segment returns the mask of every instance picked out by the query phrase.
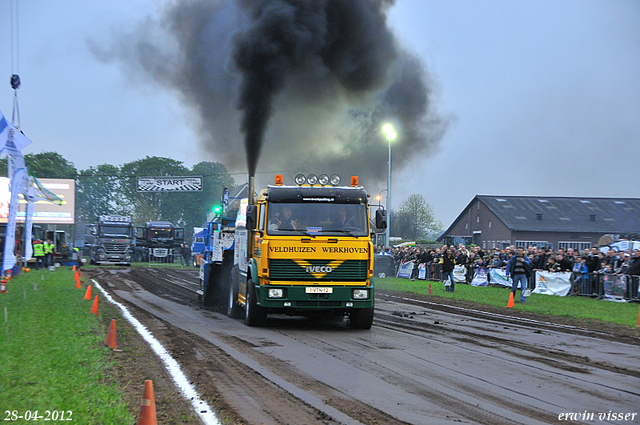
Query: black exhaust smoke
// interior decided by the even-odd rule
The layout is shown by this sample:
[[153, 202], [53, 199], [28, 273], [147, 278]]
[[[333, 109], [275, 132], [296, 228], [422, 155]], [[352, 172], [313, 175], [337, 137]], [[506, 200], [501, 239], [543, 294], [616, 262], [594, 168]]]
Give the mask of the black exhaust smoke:
[[[395, 170], [413, 158], [430, 153], [442, 137], [447, 123], [433, 111], [428, 77], [421, 60], [400, 47], [386, 23], [386, 12], [395, 3], [390, 0], [192, 0], [177, 2], [167, 7], [160, 19], [151, 19], [123, 36], [110, 48], [99, 47], [94, 41], [89, 44], [95, 55], [105, 61], [118, 60], [125, 64], [129, 75], [148, 77], [178, 92], [184, 104], [195, 111], [203, 145], [215, 160], [223, 161], [231, 170], [238, 170], [245, 158], [249, 175], [255, 176], [260, 156], [265, 171], [281, 170], [337, 173], [345, 176], [356, 174], [370, 182], [386, 180], [386, 142], [379, 128], [388, 120], [394, 123], [399, 136], [393, 151]], [[143, 72], [131, 74], [131, 68]]]

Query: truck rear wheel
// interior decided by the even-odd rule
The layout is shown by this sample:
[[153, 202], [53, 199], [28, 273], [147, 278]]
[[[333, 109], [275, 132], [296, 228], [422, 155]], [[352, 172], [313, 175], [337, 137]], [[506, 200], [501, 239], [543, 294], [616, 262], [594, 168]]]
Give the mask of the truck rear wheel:
[[203, 285], [204, 287], [203, 305], [206, 307], [211, 308], [215, 306], [216, 302], [216, 289], [215, 287], [217, 283], [216, 275], [219, 275], [219, 265], [210, 265], [207, 269], [204, 277], [206, 285]]
[[245, 324], [249, 326], [262, 326], [265, 324], [267, 316], [267, 310], [257, 304], [257, 298], [255, 286], [250, 278], [247, 282], [247, 297], [245, 313]]
[[238, 266], [234, 266], [231, 273], [231, 279], [229, 284], [228, 299], [228, 304], [227, 313], [228, 317], [235, 319], [241, 318], [241, 309], [237, 302], [238, 298], [239, 288], [239, 281], [240, 275]]
[[357, 309], [352, 310], [350, 314], [350, 327], [354, 329], [370, 329], [372, 325], [374, 314], [374, 309], [372, 306], [371, 308]]

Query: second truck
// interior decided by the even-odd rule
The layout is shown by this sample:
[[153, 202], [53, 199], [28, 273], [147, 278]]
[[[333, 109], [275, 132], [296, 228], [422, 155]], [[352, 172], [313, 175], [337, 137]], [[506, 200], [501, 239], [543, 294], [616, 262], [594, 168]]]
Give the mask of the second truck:
[[130, 265], [133, 259], [133, 227], [130, 217], [115, 215], [104, 215], [97, 218], [97, 223], [88, 225], [85, 235], [85, 244], [89, 249], [90, 264], [111, 264]]
[[[371, 228], [367, 193], [358, 183], [358, 177], [352, 177], [350, 186], [339, 186], [339, 176], [296, 176], [296, 185], [283, 185], [282, 176], [278, 175], [274, 184], [261, 191], [254, 203], [249, 197], [240, 202], [239, 213], [231, 221], [225, 214], [208, 224], [205, 248], [200, 270], [201, 298], [206, 306], [225, 306], [229, 317], [243, 317], [248, 326], [263, 326], [269, 313], [309, 316], [330, 315], [347, 316], [351, 328], [370, 329], [374, 314], [374, 250], [371, 241]], [[383, 229], [386, 225], [385, 211], [376, 210], [375, 228]]]

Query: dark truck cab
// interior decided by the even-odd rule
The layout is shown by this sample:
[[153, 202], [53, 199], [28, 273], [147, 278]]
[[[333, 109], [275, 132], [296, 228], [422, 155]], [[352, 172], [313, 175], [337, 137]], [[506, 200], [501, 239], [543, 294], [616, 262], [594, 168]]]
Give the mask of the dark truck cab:
[[142, 261], [159, 262], [173, 262], [175, 257], [180, 255], [181, 244], [184, 244], [184, 228], [178, 228], [173, 223], [166, 221], [150, 221], [145, 223], [145, 227], [136, 227], [136, 246], [140, 249], [142, 256]]

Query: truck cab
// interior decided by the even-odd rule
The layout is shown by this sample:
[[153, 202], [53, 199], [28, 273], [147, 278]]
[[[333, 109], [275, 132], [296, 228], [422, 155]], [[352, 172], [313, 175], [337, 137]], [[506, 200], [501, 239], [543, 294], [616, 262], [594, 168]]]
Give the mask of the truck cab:
[[150, 221], [145, 223], [145, 226], [136, 228], [136, 246], [142, 250], [142, 261], [168, 262], [172, 263], [175, 257], [180, 255], [180, 247], [184, 240], [184, 228], [176, 227], [173, 223], [166, 221]]
[[90, 224], [86, 226], [85, 237], [85, 244], [89, 249], [90, 264], [107, 264], [130, 265], [133, 258], [133, 227], [130, 217], [115, 215], [106, 215], [104, 216], [99, 216], [96, 224]]
[[[300, 176], [296, 178], [298, 185], [283, 185], [281, 176], [277, 176], [276, 183], [261, 191], [253, 205], [243, 204], [233, 230], [233, 242], [228, 249], [233, 251], [233, 265], [230, 272], [224, 272], [224, 264], [217, 278], [222, 281], [229, 279], [229, 285], [218, 284], [220, 292], [228, 290], [227, 313], [233, 317], [240, 316], [243, 310], [246, 325], [263, 326], [269, 313], [310, 316], [342, 315], [348, 317], [350, 325], [355, 328], [370, 329], [373, 320], [374, 308], [374, 281], [373, 270], [374, 256], [369, 219], [368, 197], [366, 191], [358, 185], [358, 178], [354, 177], [350, 186], [322, 183]], [[383, 227], [384, 214], [377, 212], [377, 227]], [[218, 234], [223, 235], [227, 229], [221, 229]]]

